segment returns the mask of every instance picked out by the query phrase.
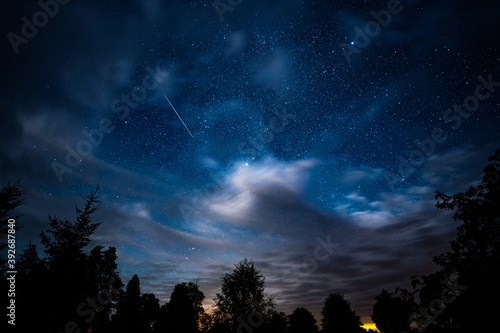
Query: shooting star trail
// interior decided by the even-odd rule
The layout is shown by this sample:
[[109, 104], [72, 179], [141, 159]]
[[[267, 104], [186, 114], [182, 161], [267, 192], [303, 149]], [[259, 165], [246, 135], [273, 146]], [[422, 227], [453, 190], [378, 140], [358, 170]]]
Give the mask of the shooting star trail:
[[176, 114], [186, 129], [192, 138], [193, 136], [186, 125], [183, 121], [182, 119], [172, 104], [166, 96], [165, 94], [164, 96]]

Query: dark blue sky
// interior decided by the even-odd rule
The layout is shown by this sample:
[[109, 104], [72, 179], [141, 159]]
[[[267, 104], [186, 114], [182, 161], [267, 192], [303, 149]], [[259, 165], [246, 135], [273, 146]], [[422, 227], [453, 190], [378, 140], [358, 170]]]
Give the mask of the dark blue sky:
[[305, 306], [317, 315], [327, 294], [341, 291], [366, 323], [379, 290], [407, 286], [410, 277], [436, 271], [431, 258], [447, 249], [457, 226], [448, 213], [436, 210], [433, 192], [437, 189], [453, 194], [479, 182], [486, 160], [500, 145], [500, 52], [499, 1], [256, 1], [230, 1], [234, 6], [214, 8], [212, 1], [66, 1], [45, 8], [36, 2], [8, 0], [0, 11], [2, 26], [0, 117], [1, 139], [0, 158], [1, 182], [20, 180], [27, 193], [18, 224], [25, 227], [18, 233], [21, 242], [39, 241], [39, 232], [48, 226], [47, 214], [71, 218], [78, 195], [101, 185], [103, 207], [95, 218], [104, 222], [95, 234], [94, 243], [118, 247], [119, 272], [127, 280], [137, 272], [143, 292], [152, 292], [166, 302], [176, 282], [197, 280], [209, 307], [225, 273], [245, 257], [253, 259], [267, 279], [267, 292], [275, 295], [278, 309], [290, 313], [296, 306]]

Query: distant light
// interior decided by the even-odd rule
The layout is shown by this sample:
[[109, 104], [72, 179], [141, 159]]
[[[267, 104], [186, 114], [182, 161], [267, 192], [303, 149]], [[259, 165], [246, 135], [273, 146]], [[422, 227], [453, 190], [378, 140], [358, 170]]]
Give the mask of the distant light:
[[352, 40], [351, 45], [354, 45], [354, 41], [353, 42]]
[[376, 324], [372, 323], [366, 323], [368, 324], [364, 324], [362, 327], [367, 330], [370, 329], [374, 330], [375, 331], [379, 332], [379, 331], [376, 326]]
[[248, 166], [248, 163], [245, 163], [246, 166]]

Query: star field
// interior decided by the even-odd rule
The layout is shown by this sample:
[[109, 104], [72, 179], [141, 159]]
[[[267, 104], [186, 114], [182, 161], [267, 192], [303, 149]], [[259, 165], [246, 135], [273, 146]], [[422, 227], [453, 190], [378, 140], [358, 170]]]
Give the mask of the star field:
[[[166, 302], [175, 283], [197, 280], [209, 307], [220, 285], [220, 278], [245, 257], [253, 259], [266, 277], [267, 291], [275, 295], [278, 309], [288, 313], [298, 306], [306, 306], [318, 317], [324, 298], [332, 291], [344, 293], [364, 322], [369, 322], [374, 297], [382, 290], [406, 284], [411, 276], [436, 270], [431, 257], [447, 250], [457, 227], [450, 214], [435, 209], [434, 189], [455, 194], [478, 182], [488, 157], [499, 147], [500, 87], [491, 82], [500, 82], [499, 2], [401, 0], [398, 14], [392, 14], [364, 47], [359, 34], [380, 10], [389, 10], [391, 1], [243, 1], [221, 17], [211, 1], [73, 1], [59, 7], [59, 11], [26, 43], [15, 44], [7, 37], [2, 38], [1, 144], [1, 182], [20, 180], [27, 193], [22, 209], [24, 228], [18, 233], [23, 243], [39, 241], [39, 233], [47, 226], [47, 215], [72, 216], [74, 203], [80, 203], [78, 195], [101, 185], [103, 207], [95, 217], [103, 222], [92, 242], [118, 248], [119, 273], [127, 279], [138, 273], [144, 292], [152, 292]], [[22, 37], [22, 16], [30, 19], [41, 7], [34, 1], [8, 1], [0, 12], [3, 37], [12, 32]], [[340, 246], [314, 269], [305, 270], [303, 264], [313, 259], [319, 237], [328, 238]], [[411, 162], [418, 144], [438, 136], [431, 153], [420, 152], [422, 159]], [[469, 96], [476, 97], [478, 84], [482, 95], [474, 112], [457, 111]], [[412, 172], [406, 172], [402, 160], [410, 164]]]

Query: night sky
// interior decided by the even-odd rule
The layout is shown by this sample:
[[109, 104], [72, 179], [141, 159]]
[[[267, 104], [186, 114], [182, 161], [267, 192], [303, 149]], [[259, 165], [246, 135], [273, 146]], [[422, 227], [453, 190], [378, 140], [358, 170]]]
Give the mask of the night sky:
[[198, 282], [208, 310], [221, 286], [220, 278], [244, 258], [252, 259], [266, 278], [266, 293], [274, 294], [278, 310], [289, 314], [298, 306], [308, 307], [318, 318], [325, 297], [331, 292], [342, 292], [365, 323], [369, 322], [375, 297], [384, 288], [409, 287], [409, 278], [437, 271], [431, 257], [447, 250], [458, 225], [448, 212], [435, 209], [434, 190], [458, 193], [479, 182], [488, 157], [500, 146], [500, 1], [353, 1], [241, 0], [203, 1], [64, 1], [45, 10], [35, 1], [3, 0], [1, 14], [0, 171], [2, 184], [19, 179], [27, 192], [17, 225], [25, 227], [17, 233], [19, 250], [30, 240], [39, 243], [39, 232], [48, 227], [47, 215], [74, 218], [74, 205], [83, 203], [79, 196], [100, 186], [103, 206], [94, 219], [104, 222], [94, 235], [92, 244], [118, 247], [118, 270], [126, 283], [134, 273], [141, 278], [141, 292], [154, 292], [162, 302], [167, 302], [175, 284], [185, 281]]

